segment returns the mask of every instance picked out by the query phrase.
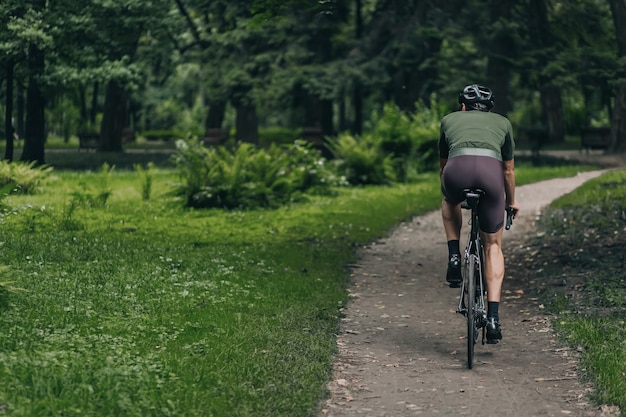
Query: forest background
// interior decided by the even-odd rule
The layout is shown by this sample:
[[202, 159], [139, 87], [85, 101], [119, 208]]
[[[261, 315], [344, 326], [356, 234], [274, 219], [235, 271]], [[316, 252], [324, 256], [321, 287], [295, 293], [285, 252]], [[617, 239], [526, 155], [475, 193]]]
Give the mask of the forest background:
[[[496, 111], [511, 118], [516, 128], [541, 133], [536, 140], [557, 143], [587, 127], [610, 127], [611, 150], [618, 153], [626, 149], [626, 4], [624, 0], [489, 0], [411, 1], [383, 0], [320, 1], [156, 0], [93, 0], [86, 3], [75, 0], [4, 0], [0, 6], [0, 82], [4, 99], [0, 107], [4, 138], [23, 138], [20, 160], [45, 163], [46, 140], [52, 134], [67, 140], [83, 132], [96, 133], [99, 151], [123, 151], [126, 131], [149, 138], [206, 137], [211, 132], [225, 132], [239, 141], [258, 143], [261, 134], [276, 142], [313, 132], [317, 139], [347, 132], [359, 136], [373, 116], [389, 103], [408, 113], [438, 105], [444, 111], [455, 110], [458, 91], [466, 84], [475, 82], [488, 85], [496, 92]], [[6, 141], [5, 159], [14, 159], [14, 140]]]

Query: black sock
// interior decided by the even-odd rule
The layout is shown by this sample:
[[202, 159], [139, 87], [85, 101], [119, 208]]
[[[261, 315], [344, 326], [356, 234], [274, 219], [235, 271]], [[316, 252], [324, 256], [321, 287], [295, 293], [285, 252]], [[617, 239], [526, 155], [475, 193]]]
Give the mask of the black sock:
[[488, 318], [494, 318], [495, 320], [499, 320], [499, 311], [498, 313], [499, 307], [499, 302], [496, 302], [488, 301], [488, 312], [487, 314]]
[[447, 243], [448, 247], [449, 257], [454, 254], [460, 254], [460, 247], [459, 240], [449, 240]]

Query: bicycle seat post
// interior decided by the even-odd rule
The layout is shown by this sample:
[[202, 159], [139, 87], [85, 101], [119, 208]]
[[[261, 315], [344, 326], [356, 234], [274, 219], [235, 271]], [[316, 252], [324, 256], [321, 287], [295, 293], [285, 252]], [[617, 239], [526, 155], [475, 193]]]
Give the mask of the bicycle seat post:
[[480, 197], [480, 195], [476, 193], [467, 192], [466, 197], [467, 205], [469, 209], [475, 209], [477, 208]]

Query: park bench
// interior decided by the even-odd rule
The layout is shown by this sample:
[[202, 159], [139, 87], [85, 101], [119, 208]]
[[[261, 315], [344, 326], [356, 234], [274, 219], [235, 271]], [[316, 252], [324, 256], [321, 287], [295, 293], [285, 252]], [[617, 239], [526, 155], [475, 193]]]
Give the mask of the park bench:
[[203, 138], [203, 142], [205, 146], [219, 145], [223, 144], [229, 137], [229, 129], [213, 128], [209, 128], [205, 130], [205, 134]]
[[312, 143], [316, 147], [322, 147], [324, 144], [324, 137], [322, 128], [317, 127], [304, 127], [302, 130], [302, 138], [307, 141]]
[[99, 134], [95, 133], [78, 133], [79, 143], [79, 151], [83, 149], [88, 150], [93, 150], [97, 149], [99, 138]]
[[593, 128], [593, 127], [580, 128], [581, 144], [581, 151], [586, 150], [588, 154], [590, 150], [604, 150], [608, 149], [611, 143], [611, 129], [608, 127]]
[[549, 142], [549, 132], [547, 128], [543, 127], [531, 127], [523, 126], [518, 128], [515, 138], [515, 144], [517, 149], [530, 149], [532, 156], [538, 156], [543, 145]]

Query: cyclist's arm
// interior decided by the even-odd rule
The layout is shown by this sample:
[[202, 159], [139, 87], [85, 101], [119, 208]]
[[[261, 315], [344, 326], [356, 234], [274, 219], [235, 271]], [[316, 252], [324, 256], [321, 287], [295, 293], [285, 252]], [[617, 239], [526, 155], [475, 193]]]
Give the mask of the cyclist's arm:
[[440, 172], [439, 170], [440, 177], [442, 176], [444, 167], [447, 163], [448, 158], [440, 158]]
[[438, 145], [440, 161], [440, 178], [444, 168], [447, 162], [449, 153], [449, 149], [447, 141], [444, 133], [442, 128], [440, 135]]
[[503, 161], [503, 170], [505, 190], [506, 200], [506, 204], [517, 212], [520, 209], [515, 198], [515, 182], [514, 163], [514, 159]]

